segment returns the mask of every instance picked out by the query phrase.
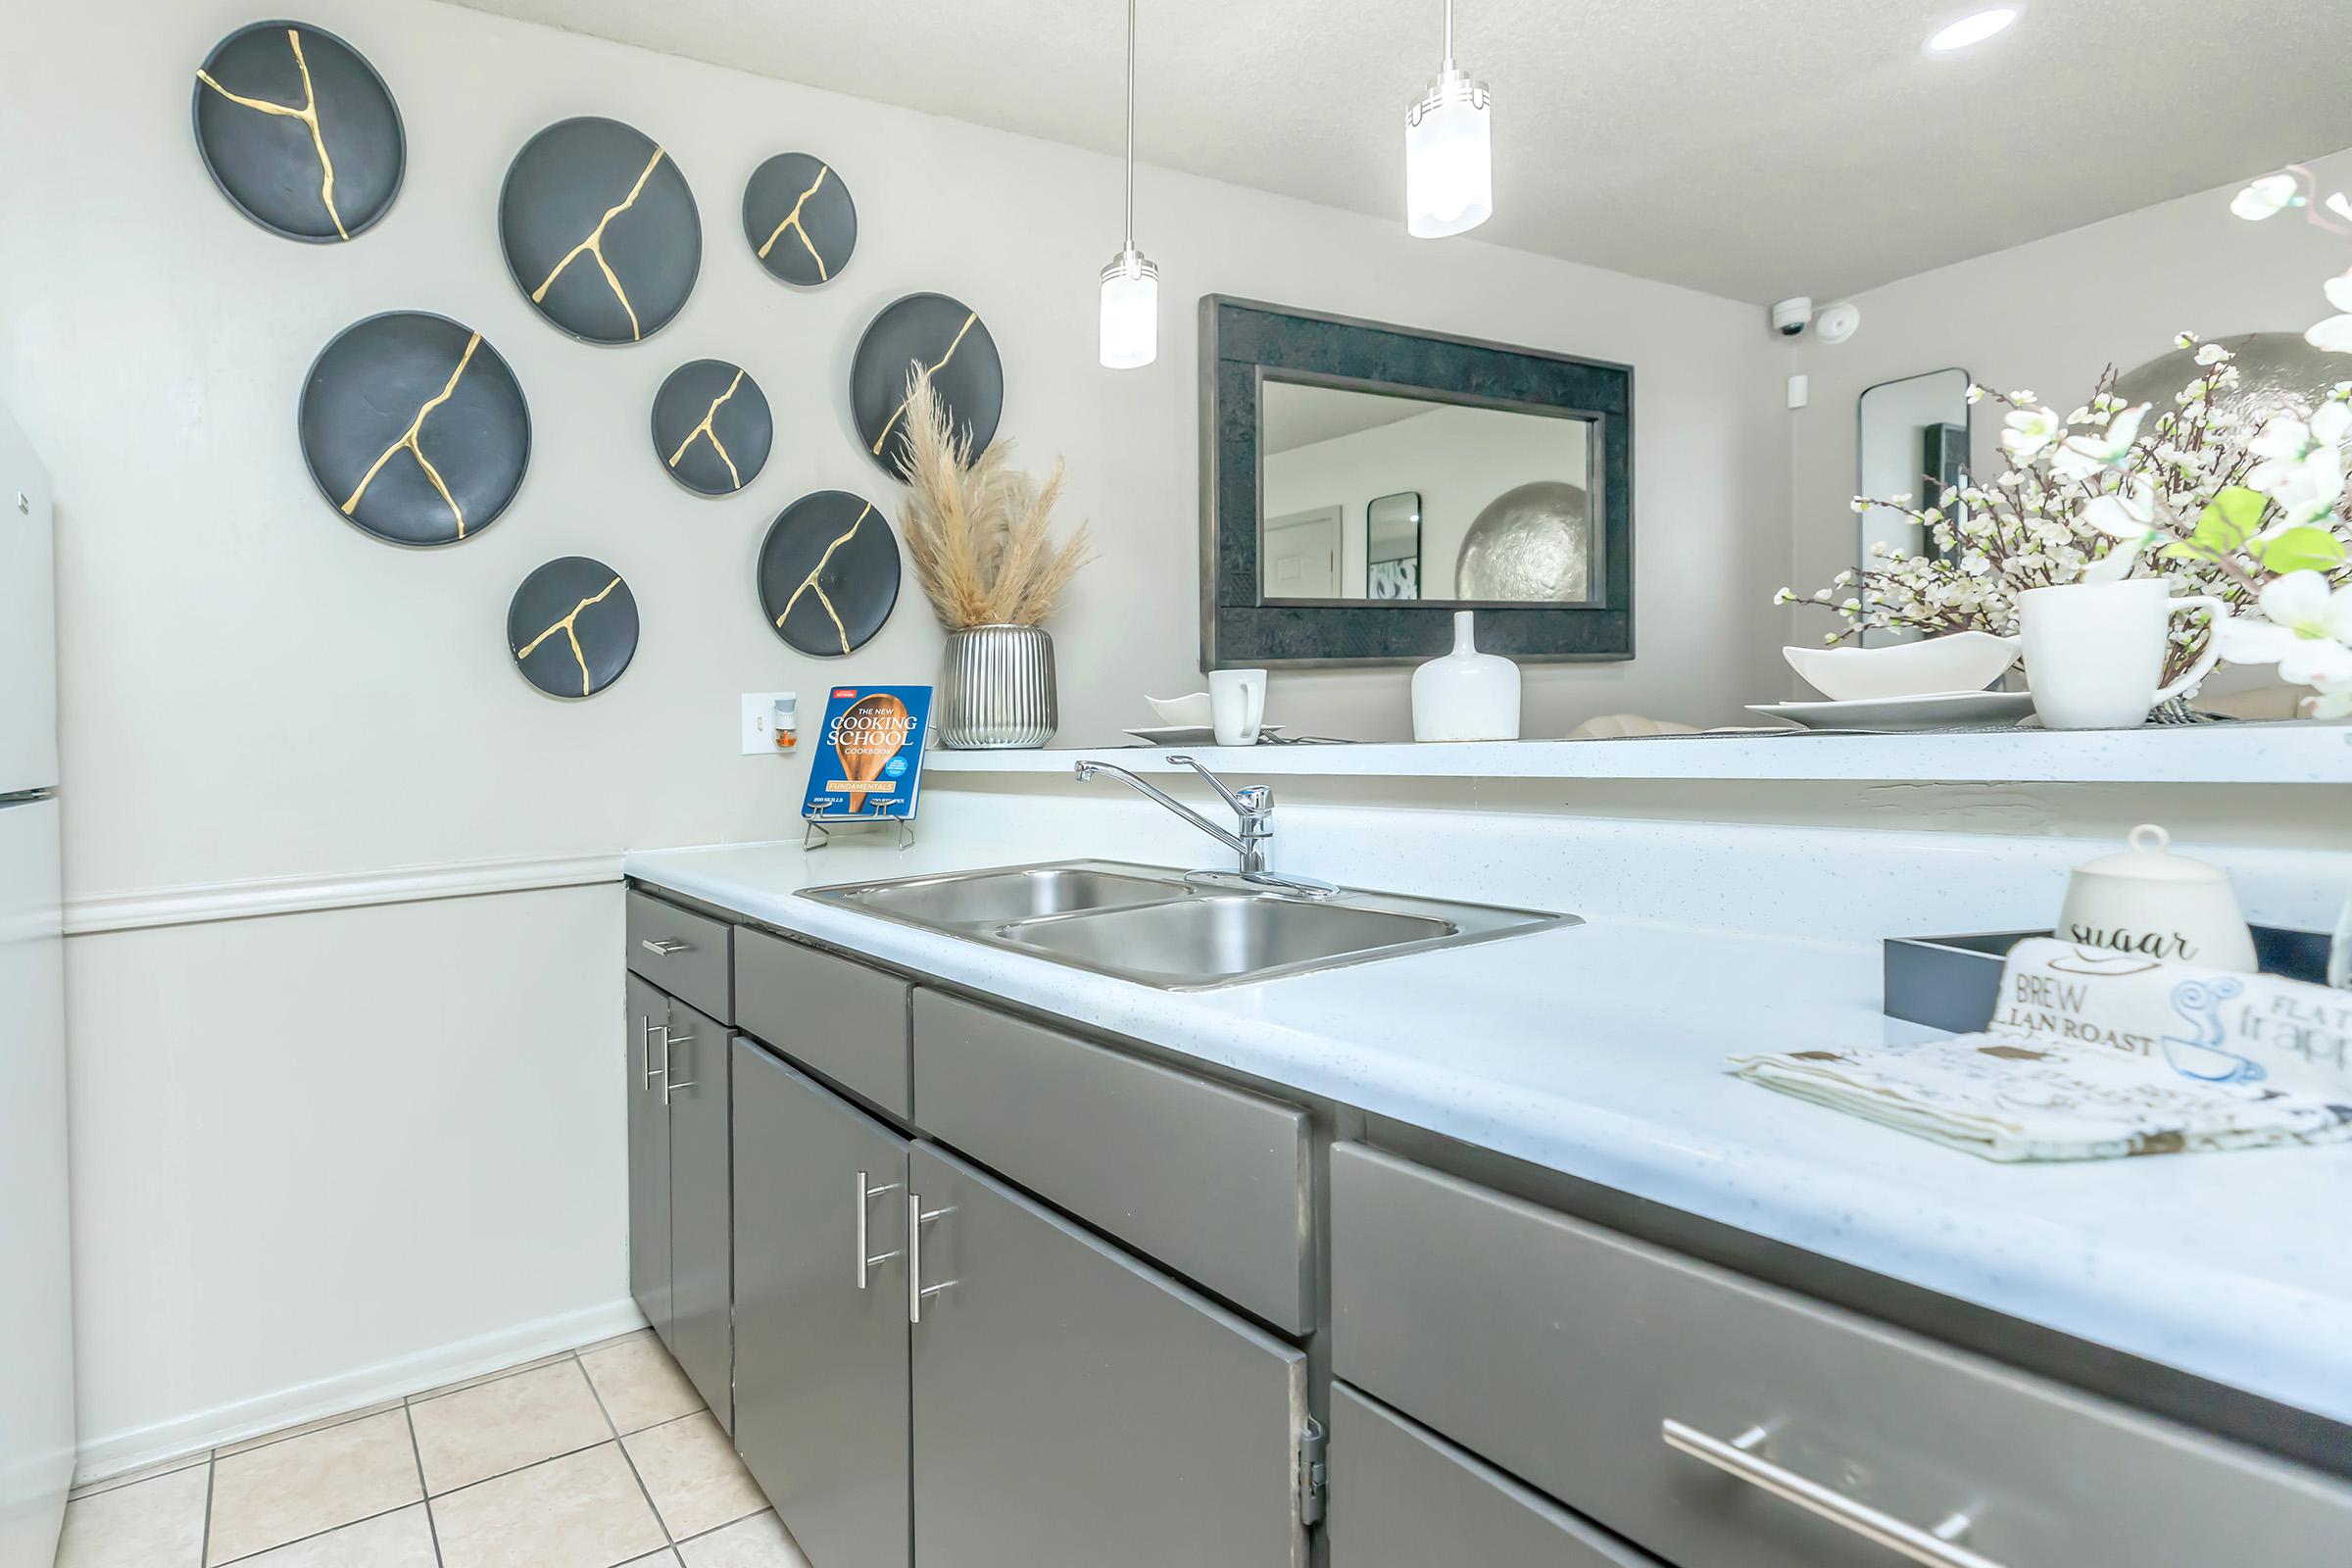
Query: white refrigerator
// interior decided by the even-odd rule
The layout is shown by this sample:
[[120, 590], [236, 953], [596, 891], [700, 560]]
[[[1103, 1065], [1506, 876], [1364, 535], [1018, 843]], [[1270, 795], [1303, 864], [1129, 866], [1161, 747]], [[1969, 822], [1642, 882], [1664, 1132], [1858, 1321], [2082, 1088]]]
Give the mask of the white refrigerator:
[[12, 416], [0, 408], [0, 1568], [50, 1568], [75, 1459], [67, 1174], [67, 1102], [61, 906], [52, 512], [49, 479]]

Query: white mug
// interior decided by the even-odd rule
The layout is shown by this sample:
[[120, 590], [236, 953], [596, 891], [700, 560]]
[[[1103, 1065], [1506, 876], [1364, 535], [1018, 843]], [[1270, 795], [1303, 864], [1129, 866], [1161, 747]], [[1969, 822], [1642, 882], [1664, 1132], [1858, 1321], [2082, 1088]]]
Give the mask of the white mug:
[[1257, 743], [1262, 726], [1267, 687], [1267, 672], [1263, 668], [1216, 670], [1209, 673], [1212, 724], [1218, 746], [1250, 746]]
[[2159, 688], [2168, 648], [2171, 617], [2194, 610], [2207, 610], [2217, 621], [2230, 613], [2225, 602], [2210, 596], [2173, 598], [2163, 578], [2145, 578], [2107, 584], [2070, 584], [2027, 590], [2018, 596], [2027, 677], [2034, 709], [2046, 729], [2077, 729], [2133, 726], [2144, 722], [2154, 707], [2195, 688], [2219, 662], [2219, 638], [2211, 637], [2194, 666], [2177, 682]]

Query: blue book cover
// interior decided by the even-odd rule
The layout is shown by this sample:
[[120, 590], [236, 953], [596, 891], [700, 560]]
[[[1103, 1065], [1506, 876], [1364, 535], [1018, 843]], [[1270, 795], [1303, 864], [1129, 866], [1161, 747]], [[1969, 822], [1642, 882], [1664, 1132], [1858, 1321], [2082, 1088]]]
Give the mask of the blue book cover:
[[929, 686], [840, 686], [830, 689], [810, 769], [803, 810], [805, 819], [831, 821], [912, 820], [916, 811], [932, 691]]

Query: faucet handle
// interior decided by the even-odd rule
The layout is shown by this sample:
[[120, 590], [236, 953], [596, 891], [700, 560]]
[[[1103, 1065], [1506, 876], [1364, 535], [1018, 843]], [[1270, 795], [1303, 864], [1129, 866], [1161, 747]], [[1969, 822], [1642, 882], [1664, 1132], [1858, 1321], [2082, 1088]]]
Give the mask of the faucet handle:
[[1238, 791], [1229, 786], [1212, 771], [1189, 754], [1173, 754], [1166, 759], [1170, 764], [1189, 767], [1204, 779], [1236, 813], [1246, 818], [1271, 810], [1271, 790], [1264, 786], [1248, 786]]

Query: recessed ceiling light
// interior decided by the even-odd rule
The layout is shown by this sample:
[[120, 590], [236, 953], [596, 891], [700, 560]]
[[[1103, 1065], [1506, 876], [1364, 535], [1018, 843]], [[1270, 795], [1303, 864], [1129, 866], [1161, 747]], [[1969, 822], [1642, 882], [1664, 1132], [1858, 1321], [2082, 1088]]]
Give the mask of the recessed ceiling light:
[[1973, 14], [1946, 25], [1929, 39], [1926, 48], [1932, 52], [1950, 52], [1967, 48], [1986, 40], [2004, 30], [2016, 21], [2021, 12], [2016, 7], [1999, 7]]

